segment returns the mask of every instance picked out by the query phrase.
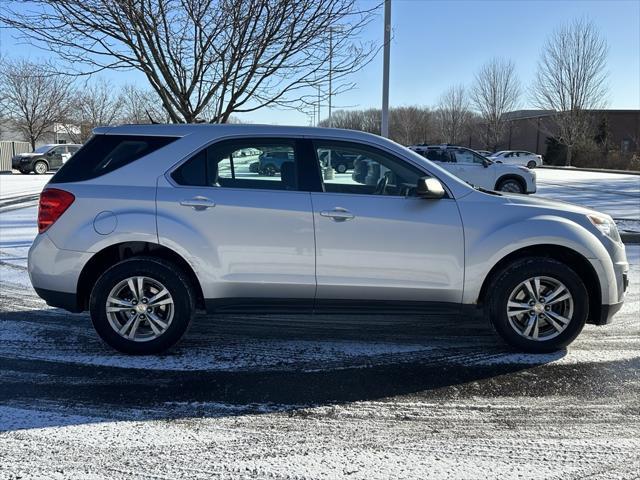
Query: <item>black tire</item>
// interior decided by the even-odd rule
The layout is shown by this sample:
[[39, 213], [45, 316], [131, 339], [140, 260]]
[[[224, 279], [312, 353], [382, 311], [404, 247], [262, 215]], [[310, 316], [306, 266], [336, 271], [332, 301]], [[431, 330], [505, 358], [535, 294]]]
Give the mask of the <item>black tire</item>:
[[525, 187], [522, 181], [512, 177], [500, 180], [499, 181], [496, 186], [496, 190], [505, 192], [510, 193], [519, 193], [521, 194], [525, 193]]
[[263, 169], [263, 174], [267, 176], [275, 176], [277, 172], [277, 168], [272, 164], [267, 164]]
[[41, 161], [36, 161], [33, 167], [33, 171], [37, 174], [39, 175], [46, 174], [49, 168], [48, 164], [44, 161], [40, 160]]
[[527, 168], [532, 169], [533, 169], [537, 166], [536, 162], [532, 160], [527, 163]]
[[[486, 302], [487, 312], [495, 329], [505, 342], [522, 351], [533, 353], [546, 353], [556, 351], [568, 345], [577, 337], [584, 327], [589, 311], [589, 301], [587, 289], [578, 274], [568, 266], [556, 260], [544, 257], [527, 257], [513, 262], [494, 276], [487, 290], [489, 296]], [[573, 299], [573, 313], [567, 326], [556, 336], [547, 340], [534, 340], [526, 337], [517, 332], [510, 322], [507, 313], [507, 304], [511, 294], [520, 284], [528, 279], [537, 276], [551, 278], [561, 282], [569, 291]]]
[[348, 169], [346, 164], [342, 163], [341, 163], [337, 165], [336, 164], [335, 170], [339, 173], [345, 173], [347, 170]]
[[[175, 345], [185, 334], [193, 318], [195, 310], [195, 300], [191, 283], [186, 275], [175, 265], [167, 261], [151, 257], [134, 257], [118, 263], [108, 269], [100, 276], [92, 290], [90, 300], [90, 312], [93, 325], [102, 340], [115, 349], [123, 353], [137, 355], [159, 354], [166, 351]], [[154, 339], [142, 342], [127, 339], [120, 335], [111, 325], [107, 316], [106, 308], [107, 298], [112, 289], [120, 282], [132, 276], [144, 276], [160, 282], [169, 292], [173, 300], [173, 317], [167, 328], [161, 335]]]

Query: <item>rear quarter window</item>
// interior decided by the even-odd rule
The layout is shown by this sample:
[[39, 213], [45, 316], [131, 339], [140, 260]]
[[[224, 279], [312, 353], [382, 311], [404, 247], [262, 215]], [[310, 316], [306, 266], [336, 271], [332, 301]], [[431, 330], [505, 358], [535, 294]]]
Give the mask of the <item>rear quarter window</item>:
[[139, 136], [127, 135], [95, 135], [67, 161], [53, 177], [49, 183], [63, 183], [87, 180], [106, 174], [131, 163], [175, 141], [178, 137]]

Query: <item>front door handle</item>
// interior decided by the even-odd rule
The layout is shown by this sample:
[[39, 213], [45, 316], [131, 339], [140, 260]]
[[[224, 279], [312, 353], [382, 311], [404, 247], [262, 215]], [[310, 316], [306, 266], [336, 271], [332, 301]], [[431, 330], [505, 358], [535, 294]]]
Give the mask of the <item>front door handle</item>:
[[181, 200], [180, 205], [194, 208], [196, 210], [203, 210], [216, 206], [215, 202], [205, 197], [201, 196], [197, 196], [191, 199]]
[[338, 222], [350, 220], [356, 217], [352, 213], [345, 209], [340, 207], [337, 207], [332, 210], [320, 211], [320, 215], [324, 217], [328, 217]]

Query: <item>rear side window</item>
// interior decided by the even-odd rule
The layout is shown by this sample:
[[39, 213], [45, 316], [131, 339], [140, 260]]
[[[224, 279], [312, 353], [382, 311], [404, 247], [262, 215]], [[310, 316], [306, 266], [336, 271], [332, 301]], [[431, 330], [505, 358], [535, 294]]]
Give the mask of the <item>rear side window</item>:
[[113, 171], [137, 160], [175, 141], [176, 137], [141, 136], [123, 135], [95, 135], [76, 153], [71, 157], [53, 177], [49, 183], [59, 183], [74, 182], [92, 179]]

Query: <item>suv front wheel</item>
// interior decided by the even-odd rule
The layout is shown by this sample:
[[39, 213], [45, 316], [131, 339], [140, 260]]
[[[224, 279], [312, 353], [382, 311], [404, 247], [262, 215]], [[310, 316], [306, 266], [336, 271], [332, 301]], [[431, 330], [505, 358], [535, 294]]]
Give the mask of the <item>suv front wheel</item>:
[[38, 160], [40, 161], [35, 162], [33, 169], [36, 174], [41, 175], [47, 173], [48, 169], [49, 169], [48, 165], [45, 161], [41, 160]]
[[511, 193], [525, 193], [525, 188], [522, 182], [515, 178], [507, 178], [499, 181], [496, 187], [496, 190], [499, 191]]
[[488, 290], [490, 297], [487, 303], [488, 313], [496, 330], [505, 341], [516, 348], [533, 353], [551, 352], [563, 348], [574, 340], [584, 327], [588, 314], [588, 292], [580, 277], [567, 265], [550, 258], [542, 257], [530, 257], [515, 261], [495, 276]]
[[90, 310], [92, 322], [96, 331], [105, 342], [118, 351], [129, 354], [153, 354], [160, 353], [170, 348], [179, 341], [189, 327], [195, 311], [195, 302], [188, 278], [174, 265], [166, 261], [150, 257], [134, 257], [118, 263], [104, 272], [97, 281], [92, 291], [90, 301]]

